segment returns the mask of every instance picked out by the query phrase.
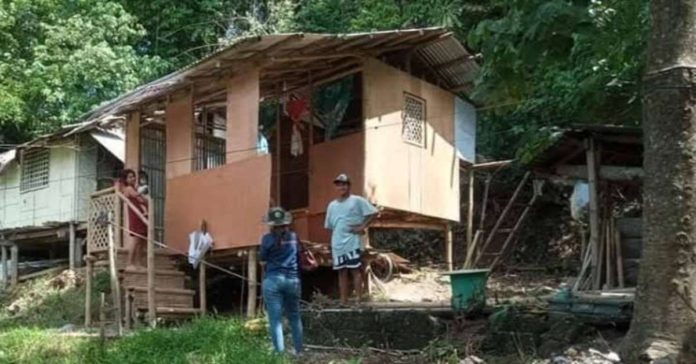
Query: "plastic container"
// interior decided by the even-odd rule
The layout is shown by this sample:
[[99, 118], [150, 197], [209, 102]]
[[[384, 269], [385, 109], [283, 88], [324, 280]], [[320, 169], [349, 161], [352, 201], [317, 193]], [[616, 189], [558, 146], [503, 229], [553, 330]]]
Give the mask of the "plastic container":
[[473, 311], [485, 307], [486, 299], [486, 285], [490, 270], [486, 269], [463, 269], [465, 270], [452, 271], [443, 274], [449, 275], [452, 292], [452, 297], [451, 301], [452, 307], [455, 311]]

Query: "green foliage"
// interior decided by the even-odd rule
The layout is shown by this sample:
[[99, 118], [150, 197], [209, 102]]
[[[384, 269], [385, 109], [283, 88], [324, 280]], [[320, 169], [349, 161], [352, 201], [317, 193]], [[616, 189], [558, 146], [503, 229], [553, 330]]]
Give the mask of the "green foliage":
[[129, 14], [119, 4], [97, 0], [75, 0], [66, 2], [55, 0], [14, 0], [4, 2], [0, 15], [0, 93], [0, 134], [10, 141], [26, 138], [38, 133], [46, 132], [66, 123], [73, 122], [75, 118], [97, 104], [134, 87], [145, 79], [152, 77], [157, 68], [157, 58], [137, 55], [133, 46], [145, 33], [135, 18]]
[[268, 340], [263, 336], [253, 335], [243, 329], [241, 322], [227, 319], [203, 319], [178, 328], [167, 328], [137, 332], [115, 341], [103, 344], [97, 339], [89, 339], [63, 336], [53, 331], [21, 328], [0, 333], [0, 363], [86, 363], [105, 364], [140, 363], [144, 364], [209, 363], [287, 363], [287, 359], [273, 355]]

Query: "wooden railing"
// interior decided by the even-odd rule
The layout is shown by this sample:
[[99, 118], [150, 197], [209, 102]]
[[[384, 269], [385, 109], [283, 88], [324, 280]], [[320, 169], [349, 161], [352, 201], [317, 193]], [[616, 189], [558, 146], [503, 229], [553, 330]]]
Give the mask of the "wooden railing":
[[[149, 208], [147, 216], [119, 191], [112, 187], [96, 192], [91, 195], [88, 220], [86, 268], [86, 307], [85, 326], [91, 326], [91, 286], [93, 267], [95, 260], [95, 254], [107, 252], [108, 259], [114, 297], [114, 303], [117, 313], [117, 321], [119, 333], [122, 329], [122, 319], [121, 300], [116, 265], [118, 249], [123, 247], [123, 237], [131, 234], [127, 225], [123, 223], [124, 217], [124, 207], [129, 208], [147, 226], [147, 237], [141, 237], [147, 239], [147, 271], [148, 323], [154, 327], [156, 323], [155, 281], [155, 224], [153, 204], [150, 196], [146, 196]], [[126, 307], [126, 312], [130, 315], [130, 307]], [[125, 318], [130, 321], [130, 316]]]

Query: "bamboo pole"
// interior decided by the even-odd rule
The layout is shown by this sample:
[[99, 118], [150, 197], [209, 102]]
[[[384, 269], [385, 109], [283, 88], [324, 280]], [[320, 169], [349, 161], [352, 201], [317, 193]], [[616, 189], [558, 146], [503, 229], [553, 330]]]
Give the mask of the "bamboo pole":
[[474, 195], [475, 173], [473, 169], [470, 169], [468, 173], [469, 180], [468, 184], [468, 203], [467, 210], [468, 208], [467, 217], [467, 245], [471, 245], [473, 241], [473, 233], [474, 211]]
[[247, 301], [247, 317], [255, 317], [256, 312], [257, 294], [257, 252], [255, 248], [250, 248], [248, 252], [248, 279], [249, 289]]
[[613, 269], [612, 265], [613, 259], [612, 253], [613, 241], [613, 237], [612, 218], [608, 215], [606, 219], [605, 238], [604, 237], [605, 245], [605, 258], [606, 264], [605, 274], [606, 278], [605, 287], [609, 289], [613, 288]]
[[482, 200], [481, 209], [481, 213], [479, 225], [479, 230], [483, 230], [485, 228], [485, 224], [487, 209], [487, 203], [489, 195], [490, 185], [492, 181], [493, 175], [494, 174], [488, 173], [485, 180], [484, 185], [484, 192]]
[[476, 266], [495, 236], [500, 226], [506, 217], [512, 206], [516, 200], [523, 186], [525, 185], [531, 174], [531, 172], [526, 172], [513, 194], [507, 205], [505, 207], [485, 241], [482, 247], [479, 251], [473, 264]]
[[147, 281], [148, 313], [148, 321], [150, 326], [154, 328], [156, 326], [155, 277], [155, 250], [154, 243], [155, 235], [154, 237], [155, 230], [154, 209], [152, 203], [152, 199], [148, 194], [147, 198], [148, 204], [148, 217], [147, 256]]
[[467, 246], [467, 254], [466, 259], [464, 265], [464, 269], [468, 269], [472, 268], [474, 254], [478, 241], [480, 241], [480, 237], [482, 236], [482, 230], [478, 229], [480, 230], [477, 230], [472, 243], [471, 246]]

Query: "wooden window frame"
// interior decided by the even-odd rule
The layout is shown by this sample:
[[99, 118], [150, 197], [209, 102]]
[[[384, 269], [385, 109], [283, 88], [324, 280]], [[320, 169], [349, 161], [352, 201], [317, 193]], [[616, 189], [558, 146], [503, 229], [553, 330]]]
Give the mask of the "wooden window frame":
[[50, 150], [46, 148], [39, 148], [35, 149], [27, 149], [22, 152], [22, 156], [20, 172], [20, 193], [30, 192], [40, 190], [48, 187], [50, 182]]

